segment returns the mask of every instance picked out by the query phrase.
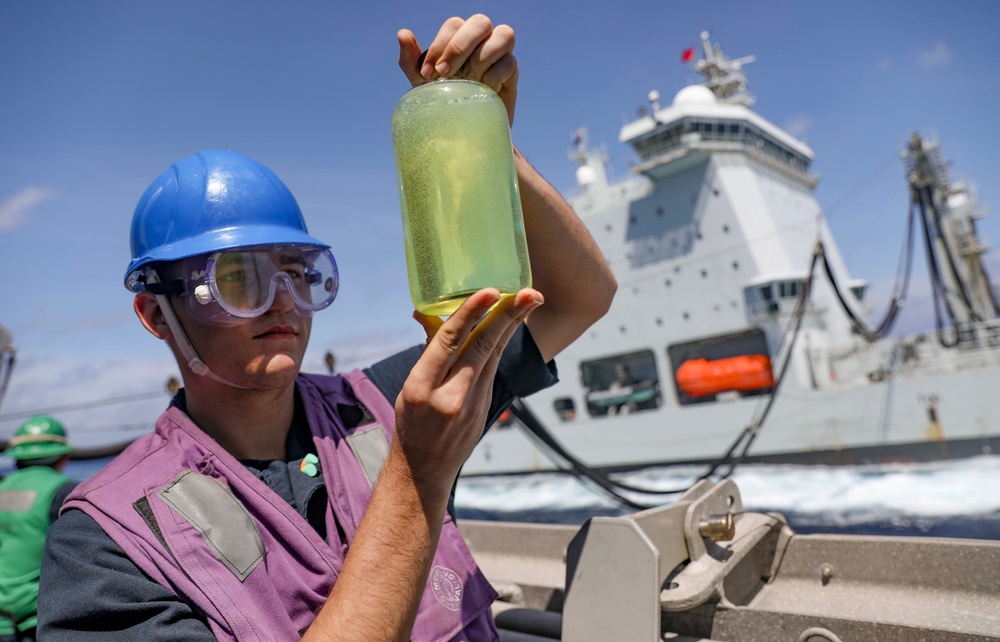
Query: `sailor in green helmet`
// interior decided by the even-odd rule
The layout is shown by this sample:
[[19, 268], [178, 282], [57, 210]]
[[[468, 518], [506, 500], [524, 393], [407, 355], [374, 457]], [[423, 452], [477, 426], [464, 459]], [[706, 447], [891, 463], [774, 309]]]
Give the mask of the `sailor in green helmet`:
[[34, 642], [36, 633], [36, 614], [41, 562], [46, 535], [64, 500], [77, 484], [61, 473], [73, 449], [68, 442], [65, 429], [59, 421], [47, 416], [35, 416], [24, 423], [10, 440], [3, 454], [15, 460], [17, 471], [0, 480], [0, 642]]

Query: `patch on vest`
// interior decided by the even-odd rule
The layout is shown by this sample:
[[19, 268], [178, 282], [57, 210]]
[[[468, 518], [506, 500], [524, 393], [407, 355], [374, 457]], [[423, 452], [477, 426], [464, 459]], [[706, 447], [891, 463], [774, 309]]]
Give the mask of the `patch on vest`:
[[431, 585], [433, 594], [438, 601], [446, 608], [452, 611], [459, 611], [463, 594], [463, 585], [459, 576], [453, 571], [447, 568], [440, 566], [434, 566], [431, 572]]
[[4, 511], [19, 512], [27, 512], [32, 508], [38, 494], [37, 490], [22, 489], [17, 490], [9, 490], [0, 492], [0, 510]]
[[242, 582], [262, 560], [266, 549], [258, 530], [243, 505], [232, 493], [216, 480], [205, 475], [188, 471], [182, 474], [172, 483], [159, 493], [159, 497], [181, 515], [197, 530], [219, 560]]
[[347, 440], [371, 488], [374, 488], [389, 450], [389, 443], [386, 431], [382, 425], [378, 424], [370, 427], [361, 429], [347, 436]]

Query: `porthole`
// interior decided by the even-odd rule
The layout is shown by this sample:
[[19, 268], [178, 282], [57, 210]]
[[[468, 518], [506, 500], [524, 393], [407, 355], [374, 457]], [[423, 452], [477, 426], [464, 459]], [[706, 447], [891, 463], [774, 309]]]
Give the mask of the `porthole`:
[[562, 422], [568, 422], [573, 421], [576, 417], [575, 403], [572, 398], [566, 397], [561, 397], [554, 400], [553, 405], [557, 415]]

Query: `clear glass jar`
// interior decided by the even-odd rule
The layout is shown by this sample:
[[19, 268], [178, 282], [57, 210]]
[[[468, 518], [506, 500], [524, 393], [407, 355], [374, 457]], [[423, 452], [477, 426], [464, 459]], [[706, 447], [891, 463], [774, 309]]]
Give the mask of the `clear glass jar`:
[[502, 295], [511, 295], [532, 283], [507, 112], [499, 96], [485, 84], [465, 79], [442, 79], [414, 87], [401, 98], [393, 113], [392, 129], [410, 289], [416, 310], [428, 315], [447, 316], [454, 312], [468, 296], [485, 287], [496, 287]]

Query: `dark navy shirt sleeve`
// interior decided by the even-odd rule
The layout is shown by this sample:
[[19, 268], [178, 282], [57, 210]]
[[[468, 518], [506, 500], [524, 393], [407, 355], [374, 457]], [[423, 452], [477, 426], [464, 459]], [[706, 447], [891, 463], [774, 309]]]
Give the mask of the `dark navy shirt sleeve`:
[[[516, 397], [525, 397], [555, 384], [559, 380], [554, 360], [545, 363], [527, 327], [522, 324], [510, 339], [499, 363], [490, 408], [484, 430], [493, 424]], [[366, 374], [393, 405], [413, 366], [422, 354], [423, 346], [415, 346], [374, 364], [365, 370]]]
[[135, 642], [213, 642], [215, 638], [208, 624], [172, 592], [145, 575], [91, 517], [78, 510], [69, 510], [54, 522], [46, 538], [38, 600], [38, 639], [56, 642]]
[[50, 508], [50, 522], [55, 522], [59, 515], [59, 512], [65, 500], [78, 484], [76, 481], [67, 481], [58, 488], [53, 498]]

